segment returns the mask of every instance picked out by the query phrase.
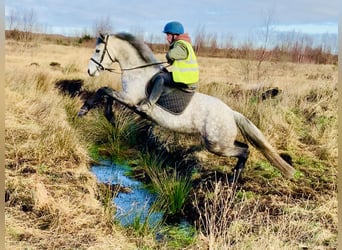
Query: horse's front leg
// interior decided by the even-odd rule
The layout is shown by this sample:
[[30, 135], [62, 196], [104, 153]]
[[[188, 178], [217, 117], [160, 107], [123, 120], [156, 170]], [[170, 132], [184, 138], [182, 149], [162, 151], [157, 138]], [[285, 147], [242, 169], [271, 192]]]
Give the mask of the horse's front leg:
[[102, 87], [97, 92], [99, 93], [103, 96], [107, 96], [111, 97], [115, 100], [124, 105], [130, 108], [134, 107], [135, 105], [135, 104], [131, 98], [124, 92], [118, 92], [109, 87]]
[[96, 92], [86, 100], [83, 105], [80, 109], [78, 113], [78, 116], [81, 117], [87, 114], [90, 110], [94, 108], [99, 104], [107, 99], [112, 95], [111, 92], [112, 92], [110, 88], [104, 87], [99, 89]]
[[79, 113], [78, 111], [78, 116], [82, 117], [83, 116], [85, 115], [93, 108], [99, 103], [104, 100], [105, 96], [107, 98], [112, 98], [117, 101], [126, 106], [130, 107], [134, 107], [133, 103], [124, 92], [118, 92], [109, 87], [103, 87], [99, 89], [98, 89], [94, 95], [87, 99], [82, 107], [81, 107]]
[[109, 122], [113, 124], [115, 123], [115, 119], [113, 111], [113, 98], [109, 97], [105, 97], [105, 98], [104, 102], [105, 100], [104, 114], [106, 118]]
[[130, 108], [134, 108], [135, 106], [135, 104], [131, 99], [125, 92], [119, 92], [112, 90], [112, 92], [110, 96], [114, 98], [113, 99]]
[[135, 106], [134, 105], [134, 104], [130, 97], [124, 92], [118, 92], [109, 87], [102, 87], [96, 92], [102, 97], [107, 96], [111, 97], [115, 100], [126, 106], [131, 107]]
[[115, 120], [113, 110], [112, 110], [114, 98], [109, 95], [108, 94], [108, 90], [104, 89], [99, 89], [96, 93], [86, 100], [84, 104], [81, 108], [77, 115], [80, 116], [80, 117], [86, 115], [89, 111], [91, 109], [101, 102], [104, 106], [104, 114], [107, 120], [113, 124], [114, 124]]

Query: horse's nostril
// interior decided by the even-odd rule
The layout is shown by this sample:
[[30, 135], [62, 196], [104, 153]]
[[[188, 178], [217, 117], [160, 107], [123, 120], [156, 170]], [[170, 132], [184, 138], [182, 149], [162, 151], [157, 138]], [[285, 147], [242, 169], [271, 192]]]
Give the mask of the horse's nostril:
[[88, 72], [88, 75], [91, 75], [90, 72], [89, 68], [87, 72]]

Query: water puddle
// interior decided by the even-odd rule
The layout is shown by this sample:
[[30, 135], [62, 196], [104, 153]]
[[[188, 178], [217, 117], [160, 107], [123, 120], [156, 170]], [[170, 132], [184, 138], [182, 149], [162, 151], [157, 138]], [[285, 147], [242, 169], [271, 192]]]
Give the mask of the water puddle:
[[163, 214], [157, 212], [149, 213], [151, 206], [156, 198], [157, 197], [145, 188], [142, 183], [126, 175], [129, 170], [128, 166], [115, 164], [110, 161], [105, 161], [100, 161], [100, 165], [95, 165], [91, 167], [91, 171], [95, 174], [99, 182], [118, 185], [126, 188], [130, 190], [130, 192], [124, 193], [119, 192], [117, 196], [112, 199], [117, 209], [116, 210], [115, 219], [119, 221], [124, 226], [132, 225], [137, 218], [139, 218], [140, 223], [144, 223], [148, 217], [148, 222], [151, 227], [155, 226], [163, 219]]

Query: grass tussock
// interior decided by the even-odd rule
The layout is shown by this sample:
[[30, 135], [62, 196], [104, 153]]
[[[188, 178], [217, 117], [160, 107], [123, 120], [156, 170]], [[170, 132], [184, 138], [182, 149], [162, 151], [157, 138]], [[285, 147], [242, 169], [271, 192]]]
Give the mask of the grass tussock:
[[5, 171], [6, 181], [5, 185], [6, 199], [5, 217], [6, 223], [6, 249], [61, 249], [65, 248], [84, 249], [104, 249], [112, 247], [135, 249], [135, 245], [125, 238], [121, 230], [112, 226], [112, 215], [108, 214], [96, 198], [99, 192], [96, 179], [89, 171], [90, 158], [86, 149], [86, 144], [69, 122], [65, 107], [66, 103], [70, 102], [67, 98], [60, 96], [55, 90], [53, 84], [55, 77], [53, 71], [31, 71], [24, 67], [14, 72], [6, 69], [6, 79], [5, 94], [6, 98], [5, 133]]
[[[92, 89], [107, 85], [119, 89], [119, 76], [105, 73], [98, 78], [88, 78], [85, 69], [92, 50], [86, 48], [45, 44], [29, 47], [19, 51], [15, 49], [16, 43], [6, 42], [5, 96], [6, 100], [5, 131], [5, 191], [6, 249], [192, 249], [334, 249], [337, 243], [337, 91], [337, 71], [335, 65], [315, 65], [262, 62], [266, 70], [256, 81], [255, 67], [241, 67], [245, 62], [237, 59], [199, 58], [201, 66], [201, 78], [200, 91], [218, 97], [234, 109], [242, 113], [258, 126], [270, 143], [282, 153], [289, 156], [297, 172], [293, 180], [285, 180], [263, 157], [260, 153], [252, 148], [241, 183], [234, 187], [225, 184], [223, 176], [235, 165], [234, 160], [215, 156], [205, 151], [185, 155], [182, 149], [201, 142], [197, 138], [166, 131], [156, 126], [149, 131], [170, 155], [178, 154], [180, 167], [190, 163], [194, 165], [180, 170], [176, 162], [172, 171], [167, 166], [166, 158], [158, 148], [139, 159], [139, 145], [145, 145], [141, 133], [146, 133], [147, 124], [127, 110], [120, 108], [116, 109], [114, 126], [105, 120], [101, 112], [94, 110], [81, 120], [76, 115], [82, 104], [80, 100], [60, 95], [53, 84], [60, 79], [83, 79], [87, 88]], [[113, 222], [112, 215], [115, 209], [110, 202], [113, 194], [105, 190], [103, 194], [94, 176], [89, 171], [90, 158], [98, 155], [110, 157], [115, 160], [135, 162], [145, 169], [146, 178], [153, 182], [159, 195], [160, 207], [170, 215], [183, 214], [193, 218], [199, 228], [193, 231], [168, 228], [165, 239], [157, 242], [152, 231], [137, 218], [134, 232], [122, 228]], [[262, 94], [266, 89], [278, 87], [281, 93], [273, 98], [261, 99]], [[221, 173], [221, 179], [215, 179], [216, 173]], [[189, 169], [189, 176], [183, 174]]]
[[180, 214], [189, 195], [191, 187], [190, 176], [183, 176], [177, 172], [177, 170], [165, 165], [164, 158], [162, 154], [158, 155], [152, 153], [148, 153], [141, 156], [140, 160], [143, 170], [146, 174], [150, 181], [152, 190], [157, 194], [157, 200], [155, 201], [153, 209], [155, 209], [158, 211], [163, 211], [166, 217], [170, 217], [175, 216]]
[[108, 121], [103, 115], [102, 110], [96, 110], [93, 112], [93, 116], [86, 117], [87, 122], [85, 123], [79, 119], [76, 119], [75, 124], [77, 126], [80, 133], [86, 140], [84, 141], [93, 142], [92, 151], [95, 158], [102, 154], [117, 162], [125, 162], [129, 157], [138, 153], [135, 147], [139, 140], [139, 133], [146, 128], [146, 122], [130, 111], [121, 107], [118, 107], [114, 114], [115, 123], [113, 124]]
[[319, 246], [328, 247], [332, 242], [336, 241], [336, 227], [327, 229], [326, 223], [331, 225], [337, 223], [335, 214], [337, 206], [335, 199], [315, 207], [311, 202], [302, 200], [290, 201], [290, 197], [281, 198], [279, 197], [262, 197], [254, 196], [232, 186], [228, 187], [217, 181], [210, 189], [204, 188], [200, 198], [195, 199], [195, 203], [200, 215], [198, 222], [199, 226], [202, 230], [201, 239], [208, 249], [297, 249], [298, 247], [310, 249], [315, 249]]

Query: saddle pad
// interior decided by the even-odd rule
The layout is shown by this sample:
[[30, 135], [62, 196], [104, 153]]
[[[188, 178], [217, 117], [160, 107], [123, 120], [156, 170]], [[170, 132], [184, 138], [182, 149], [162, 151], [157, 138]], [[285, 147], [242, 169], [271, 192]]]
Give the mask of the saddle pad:
[[168, 93], [163, 93], [161, 97], [158, 100], [156, 104], [157, 105], [167, 111], [176, 115], [178, 115], [182, 113], [188, 105], [189, 104], [194, 93], [195, 92], [188, 92], [184, 90], [176, 88], [171, 88], [166, 92]]

